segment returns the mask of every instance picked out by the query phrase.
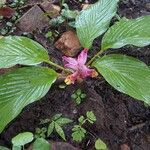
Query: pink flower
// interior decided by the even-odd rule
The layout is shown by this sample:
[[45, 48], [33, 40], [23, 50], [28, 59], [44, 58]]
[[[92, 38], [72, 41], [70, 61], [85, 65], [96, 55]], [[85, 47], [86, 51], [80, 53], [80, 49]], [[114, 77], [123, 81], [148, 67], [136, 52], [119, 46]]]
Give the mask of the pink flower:
[[64, 65], [66, 69], [67, 68], [72, 69], [73, 72], [74, 73], [66, 77], [68, 78], [65, 79], [65, 83], [69, 85], [69, 84], [73, 83], [73, 85], [75, 81], [79, 78], [83, 79], [89, 76], [90, 77], [95, 77], [99, 74], [93, 69], [89, 69], [85, 64], [87, 60], [87, 55], [88, 49], [84, 49], [78, 56], [78, 58], [73, 58], [64, 56], [63, 59], [64, 63], [66, 64]]

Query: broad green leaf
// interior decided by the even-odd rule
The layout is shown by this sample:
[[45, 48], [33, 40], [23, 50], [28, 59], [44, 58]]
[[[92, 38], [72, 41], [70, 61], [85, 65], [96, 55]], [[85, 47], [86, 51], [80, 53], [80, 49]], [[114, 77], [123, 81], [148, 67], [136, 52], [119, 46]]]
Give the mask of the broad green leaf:
[[72, 122], [72, 120], [68, 118], [64, 118], [62, 117], [57, 120], [56, 121], [57, 124], [61, 126], [63, 126], [64, 125]]
[[82, 11], [76, 18], [76, 25], [75, 25], [77, 30], [77, 34], [79, 38], [81, 45], [85, 48], [90, 48], [93, 42], [93, 40], [102, 34], [108, 29], [110, 22], [112, 18], [116, 13], [117, 8], [117, 4], [118, 0], [99, 0], [98, 2], [92, 5], [88, 8], [87, 9]]
[[25, 133], [20, 133], [13, 138], [12, 139], [12, 144], [15, 146], [23, 146], [28, 143], [32, 142], [32, 141], [34, 138], [33, 133], [29, 132], [23, 132]]
[[52, 121], [53, 122], [49, 124], [47, 132], [47, 136], [49, 137], [54, 130], [55, 123]]
[[11, 150], [3, 146], [0, 146], [0, 150]]
[[40, 63], [44, 61], [48, 61], [49, 59], [48, 54], [44, 47], [42, 46], [38, 43], [28, 38], [20, 36], [8, 36], [0, 39], [0, 68], [8, 68], [17, 64], [26, 65], [35, 65]]
[[106, 33], [103, 38], [102, 43], [102, 49], [105, 50], [109, 48], [120, 48], [126, 45], [132, 45], [142, 47], [150, 44], [150, 15], [148, 16], [146, 16], [135, 19], [130, 20], [125, 18], [122, 19], [118, 22], [113, 25]]
[[145, 102], [148, 104], [150, 104], [150, 69], [147, 65], [140, 61], [132, 57], [127, 56], [118, 54], [113, 54], [111, 55], [107, 55], [103, 57], [96, 60], [93, 64], [93, 66], [97, 68], [97, 69], [103, 76], [107, 81], [112, 86], [119, 91], [129, 95], [134, 98]]
[[44, 139], [42, 138], [38, 138], [38, 140], [37, 138], [33, 144], [33, 150], [51, 150], [50, 143]]
[[66, 141], [65, 134], [61, 126], [59, 125], [55, 122], [55, 128], [56, 132], [60, 135], [61, 138]]
[[22, 150], [22, 147], [21, 146], [17, 146], [13, 145], [12, 148], [12, 150]]
[[107, 146], [101, 139], [97, 139], [95, 143], [95, 146], [96, 150], [108, 150]]
[[56, 79], [57, 75], [55, 71], [48, 68], [40, 67], [24, 67], [11, 72], [9, 74], [1, 75], [0, 78], [0, 132], [4, 129], [6, 125], [18, 115], [25, 106], [29, 104], [42, 98], [48, 91], [52, 84]]

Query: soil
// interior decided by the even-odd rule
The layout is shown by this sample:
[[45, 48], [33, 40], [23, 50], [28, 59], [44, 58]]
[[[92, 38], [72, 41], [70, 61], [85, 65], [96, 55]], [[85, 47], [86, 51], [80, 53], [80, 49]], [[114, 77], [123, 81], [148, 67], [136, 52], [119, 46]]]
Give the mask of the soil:
[[[67, 142], [75, 146], [84, 150], [94, 150], [94, 143], [97, 138], [101, 138], [108, 146], [110, 150], [124, 150], [128, 149], [135, 150], [150, 150], [150, 108], [145, 106], [143, 103], [117, 91], [113, 88], [103, 79], [93, 79], [89, 78], [84, 81], [75, 85], [68, 86], [64, 89], [59, 88], [59, 85], [63, 83], [62, 81], [58, 81], [54, 84], [45, 97], [41, 100], [37, 102], [31, 104], [24, 108], [21, 114], [8, 125], [0, 136], [0, 145], [11, 146], [11, 138], [20, 132], [27, 131], [35, 132], [35, 128], [41, 127], [40, 120], [50, 118], [57, 113], [61, 113], [65, 116], [74, 120], [74, 122], [64, 127], [65, 132], [67, 137]], [[128, 18], [135, 18], [144, 15], [150, 14], [150, 0], [125, 0], [120, 2], [118, 12], [119, 16], [125, 16]], [[80, 143], [73, 142], [71, 139], [71, 130], [74, 124], [76, 124], [79, 116], [84, 114], [92, 109], [98, 119], [94, 125], [87, 124], [84, 126], [88, 132], [86, 138]], [[132, 56], [137, 58], [149, 65], [150, 65], [150, 47], [139, 48], [135, 47], [128, 46], [117, 50], [110, 50], [106, 53], [120, 53]], [[49, 51], [50, 56], [54, 58], [58, 63], [61, 63], [61, 53], [54, 48], [51, 42], [44, 38], [42, 32], [37, 32], [32, 35], [35, 39], [46, 47]], [[71, 98], [71, 94], [79, 87], [83, 92], [87, 94], [86, 99], [77, 107], [75, 103]], [[68, 0], [67, 2], [72, 9], [80, 9], [81, 3], [75, 0]], [[94, 43], [93, 52], [91, 52], [91, 56], [98, 51], [99, 47], [100, 40], [98, 38]], [[62, 141], [55, 133], [48, 139], [55, 141]], [[61, 34], [65, 30], [63, 26], [58, 29]], [[53, 1], [57, 4], [58, 4], [58, 1]], [[88, 1], [91, 2], [96, 2], [94, 1]], [[18, 34], [17, 32], [13, 34]]]

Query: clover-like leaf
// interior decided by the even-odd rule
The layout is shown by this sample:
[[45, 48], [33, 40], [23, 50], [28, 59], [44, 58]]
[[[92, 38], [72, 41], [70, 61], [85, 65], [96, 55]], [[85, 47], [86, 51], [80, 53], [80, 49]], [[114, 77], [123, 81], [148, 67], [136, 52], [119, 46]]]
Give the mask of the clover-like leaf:
[[43, 67], [25, 67], [13, 71], [7, 74], [1, 75], [0, 78], [0, 133], [5, 127], [5, 126], [19, 114], [25, 106], [42, 98], [47, 93], [49, 89], [56, 79], [57, 75], [55, 71], [51, 69]]
[[55, 124], [55, 129], [58, 134], [59, 134], [62, 139], [66, 141], [65, 134], [61, 126], [56, 123]]
[[60, 114], [55, 114], [52, 118], [53, 121], [55, 121], [61, 117], [62, 116], [61, 112]]
[[47, 136], [50, 136], [53, 131], [54, 131], [55, 123], [53, 121], [49, 124], [47, 132]]
[[17, 64], [26, 65], [35, 65], [45, 61], [48, 61], [49, 59], [48, 53], [47, 52], [43, 46], [42, 46], [38, 43], [28, 38], [21, 36], [6, 36], [8, 37], [4, 37], [0, 38], [0, 68], [8, 68], [13, 66]]
[[80, 126], [79, 125], [75, 125], [73, 129], [72, 128], [73, 134], [72, 132], [72, 137], [74, 141], [80, 142], [84, 139], [86, 132], [86, 130]]
[[77, 34], [79, 38], [81, 45], [85, 48], [90, 48], [93, 42], [93, 40], [102, 34], [108, 29], [110, 22], [112, 18], [116, 13], [118, 0], [99, 0], [98, 2], [92, 5], [88, 8], [87, 9], [82, 11], [76, 18], [76, 23], [75, 25], [77, 30]]
[[57, 120], [56, 121], [57, 124], [61, 126], [63, 126], [64, 125], [72, 122], [72, 120], [68, 118], [60, 117], [62, 118], [60, 118]]
[[90, 123], [94, 123], [96, 121], [96, 117], [94, 113], [91, 111], [87, 111], [86, 115]]
[[150, 14], [149, 16], [145, 16], [135, 19], [131, 19], [131, 20], [124, 18], [122, 19], [118, 22], [113, 25], [106, 33], [103, 38], [102, 43], [102, 49], [105, 50], [109, 48], [120, 48], [126, 45], [133, 45], [141, 47], [146, 46], [150, 44]]
[[140, 100], [141, 100], [150, 105], [150, 69], [147, 65], [135, 58], [123, 55], [117, 54], [110, 54], [112, 55], [107, 55], [103, 57], [96, 60], [95, 61], [93, 64], [97, 69], [103, 76], [107, 81], [112, 86], [119, 91], [129, 95], [134, 98]]

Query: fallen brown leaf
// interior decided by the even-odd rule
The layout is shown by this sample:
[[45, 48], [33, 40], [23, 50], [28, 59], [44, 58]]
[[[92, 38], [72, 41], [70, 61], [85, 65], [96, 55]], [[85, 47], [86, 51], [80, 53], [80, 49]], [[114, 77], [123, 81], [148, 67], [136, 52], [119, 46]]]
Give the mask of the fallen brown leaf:
[[14, 15], [15, 11], [15, 10], [9, 7], [4, 7], [0, 8], [0, 16], [3, 16], [5, 18], [10, 18]]

